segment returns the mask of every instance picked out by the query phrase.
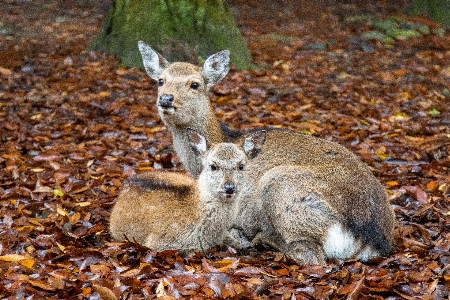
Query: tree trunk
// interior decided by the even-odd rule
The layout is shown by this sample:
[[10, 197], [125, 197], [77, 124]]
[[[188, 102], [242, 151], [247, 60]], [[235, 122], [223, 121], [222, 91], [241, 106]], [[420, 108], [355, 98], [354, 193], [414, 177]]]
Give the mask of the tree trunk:
[[223, 0], [115, 0], [106, 19], [102, 30], [92, 44], [91, 49], [102, 50], [120, 58], [124, 66], [137, 67], [142, 68], [142, 61], [137, 46], [139, 40], [143, 41], [159, 52], [170, 61], [186, 61], [195, 63], [201, 62], [209, 56], [221, 50], [228, 49], [231, 53], [231, 63], [242, 69], [250, 67], [251, 57], [246, 45], [237, 27], [233, 17]]
[[429, 18], [434, 21], [438, 22], [450, 27], [450, 0], [413, 0], [407, 9], [407, 13], [413, 15], [421, 15], [424, 13], [428, 13]]

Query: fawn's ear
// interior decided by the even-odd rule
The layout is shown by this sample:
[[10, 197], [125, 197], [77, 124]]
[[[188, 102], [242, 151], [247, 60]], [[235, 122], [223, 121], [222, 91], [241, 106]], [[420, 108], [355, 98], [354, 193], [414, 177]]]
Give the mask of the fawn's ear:
[[143, 61], [144, 66], [147, 73], [152, 79], [157, 80], [161, 74], [170, 64], [165, 58], [155, 51], [149, 46], [142, 41], [138, 41], [138, 47], [140, 51]]
[[205, 137], [193, 129], [187, 128], [187, 132], [188, 138], [191, 148], [196, 156], [204, 156], [207, 151], [209, 148]]
[[207, 90], [213, 86], [222, 80], [227, 74], [229, 70], [230, 54], [229, 50], [223, 50], [209, 57], [204, 63], [202, 71], [202, 75], [204, 79], [207, 84]]
[[242, 148], [245, 153], [249, 159], [255, 158], [260, 152], [265, 142], [266, 136], [266, 130], [260, 130], [253, 133], [252, 133], [247, 137], [245, 139], [242, 145]]

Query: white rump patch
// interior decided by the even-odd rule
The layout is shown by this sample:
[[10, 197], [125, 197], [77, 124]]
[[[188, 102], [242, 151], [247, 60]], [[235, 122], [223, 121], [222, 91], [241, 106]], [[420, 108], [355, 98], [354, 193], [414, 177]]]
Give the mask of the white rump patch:
[[158, 236], [156, 234], [152, 233], [150, 233], [146, 238], [144, 242], [144, 246], [148, 247], [149, 248], [157, 248], [159, 245], [158, 240], [159, 242]]
[[324, 245], [324, 251], [327, 257], [327, 258], [331, 258], [346, 259], [353, 257], [357, 252], [361, 246], [361, 243], [355, 240], [354, 236], [350, 233], [344, 230], [340, 224], [337, 223], [329, 227], [327, 234]]
[[361, 250], [357, 257], [358, 259], [362, 261], [366, 261], [374, 257], [380, 256], [379, 255], [379, 253], [371, 248], [370, 246], [366, 246], [365, 248]]

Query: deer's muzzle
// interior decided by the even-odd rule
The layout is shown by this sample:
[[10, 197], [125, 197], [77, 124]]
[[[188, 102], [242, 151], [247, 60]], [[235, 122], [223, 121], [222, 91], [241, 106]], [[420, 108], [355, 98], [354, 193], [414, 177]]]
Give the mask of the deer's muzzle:
[[226, 196], [229, 197], [233, 195], [236, 191], [236, 187], [234, 183], [230, 182], [226, 182], [224, 185], [224, 191]]
[[163, 108], [172, 108], [173, 106], [174, 96], [170, 94], [164, 94], [160, 96], [158, 103], [158, 105], [162, 107]]

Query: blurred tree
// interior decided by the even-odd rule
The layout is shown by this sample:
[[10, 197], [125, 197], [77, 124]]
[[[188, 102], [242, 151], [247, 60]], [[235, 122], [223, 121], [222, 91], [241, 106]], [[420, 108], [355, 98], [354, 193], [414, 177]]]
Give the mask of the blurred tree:
[[427, 13], [430, 19], [434, 21], [438, 22], [450, 27], [450, 0], [413, 0], [407, 9], [407, 13], [413, 15], [422, 15], [423, 13]]
[[123, 65], [127, 66], [142, 67], [142, 61], [136, 44], [140, 39], [159, 52], [170, 61], [188, 61], [194, 63], [200, 62], [212, 54], [221, 50], [228, 49], [231, 53], [231, 63], [242, 69], [250, 67], [251, 57], [247, 47], [237, 27], [233, 17], [224, 0], [114, 0], [103, 26], [102, 30], [92, 44], [92, 49], [105, 51], [114, 55], [121, 59]]

